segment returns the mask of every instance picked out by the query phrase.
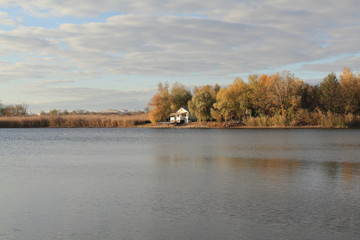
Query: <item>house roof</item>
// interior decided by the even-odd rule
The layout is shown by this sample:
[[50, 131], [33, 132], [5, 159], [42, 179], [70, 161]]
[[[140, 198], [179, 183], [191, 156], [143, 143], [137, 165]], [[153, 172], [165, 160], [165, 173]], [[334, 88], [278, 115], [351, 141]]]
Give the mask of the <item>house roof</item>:
[[187, 107], [182, 107], [176, 112], [179, 113], [189, 112], [189, 111]]

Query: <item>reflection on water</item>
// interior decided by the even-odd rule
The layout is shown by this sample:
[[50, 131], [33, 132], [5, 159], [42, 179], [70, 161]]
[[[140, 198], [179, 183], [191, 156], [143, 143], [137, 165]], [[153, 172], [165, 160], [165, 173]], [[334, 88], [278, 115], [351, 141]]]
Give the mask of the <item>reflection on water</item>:
[[221, 158], [216, 160], [223, 162], [221, 164], [226, 164], [235, 169], [242, 171], [248, 171], [249, 169], [255, 171], [259, 171], [260, 174], [277, 175], [285, 174], [289, 176], [294, 175], [294, 174], [300, 163], [300, 162], [296, 160], [278, 159], [254, 159], [232, 158]]
[[258, 239], [357, 239], [360, 234], [360, 147], [359, 130], [250, 130], [142, 129], [42, 129], [0, 130], [0, 239], [87, 239]]
[[[290, 177], [294, 177], [300, 171], [304, 171], [304, 169], [319, 169], [319, 176], [326, 176], [332, 178], [341, 179], [345, 182], [358, 181], [356, 177], [360, 176], [360, 162], [319, 162], [303, 161], [291, 159], [259, 159], [243, 158], [221, 157], [214, 158], [208, 157], [196, 158], [194, 163], [205, 166], [211, 164], [208, 162], [213, 162], [218, 169], [225, 168], [242, 173], [251, 171], [255, 171], [259, 174], [264, 175], [272, 175], [272, 177], [280, 177], [283, 175]], [[167, 164], [171, 163], [179, 166], [189, 161], [189, 157], [181, 155], [172, 155], [170, 154], [166, 156], [162, 155], [157, 156], [157, 159], [160, 164]]]
[[349, 182], [356, 179], [355, 178], [356, 176], [360, 176], [360, 163], [348, 162], [343, 162], [339, 163], [335, 162], [327, 162], [323, 164], [326, 169], [326, 174], [327, 172], [330, 177], [342, 178], [344, 181]]

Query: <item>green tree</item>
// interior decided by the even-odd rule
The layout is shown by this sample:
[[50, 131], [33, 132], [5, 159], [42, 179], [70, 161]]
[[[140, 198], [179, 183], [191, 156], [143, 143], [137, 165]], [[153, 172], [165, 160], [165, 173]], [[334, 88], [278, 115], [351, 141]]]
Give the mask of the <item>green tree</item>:
[[178, 110], [179, 108], [183, 107], [187, 107], [188, 102], [192, 99], [192, 95], [190, 90], [186, 89], [186, 87], [185, 86], [181, 84], [176, 82], [172, 87], [171, 92], [170, 98], [171, 100], [171, 110], [174, 112]]
[[313, 86], [309, 84], [304, 84], [303, 89], [302, 87], [300, 91], [301, 99], [301, 107], [302, 109], [306, 109], [310, 111], [314, 111], [319, 105], [319, 87], [317, 86]]
[[168, 118], [171, 112], [171, 97], [169, 91], [169, 85], [168, 83], [162, 84], [164, 83], [159, 83], [158, 85], [158, 89], [157, 93], [153, 96], [148, 105], [149, 109], [149, 117], [151, 122], [155, 123], [164, 120]]
[[342, 102], [340, 90], [340, 86], [336, 75], [335, 73], [329, 73], [323, 80], [320, 84], [319, 92], [319, 96], [321, 108], [325, 111], [330, 111], [335, 113], [339, 113], [342, 112]]
[[206, 85], [199, 88], [195, 88], [194, 92], [194, 96], [192, 98], [188, 103], [189, 108], [190, 112], [194, 114], [196, 117], [198, 121], [207, 121], [212, 120], [211, 111], [212, 107], [216, 100], [216, 96], [215, 91], [213, 87], [209, 85]]

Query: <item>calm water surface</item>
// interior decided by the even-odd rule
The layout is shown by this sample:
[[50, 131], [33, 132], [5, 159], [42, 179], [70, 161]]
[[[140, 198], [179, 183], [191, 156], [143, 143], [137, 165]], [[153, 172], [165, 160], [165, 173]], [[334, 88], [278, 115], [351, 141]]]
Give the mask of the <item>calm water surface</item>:
[[0, 239], [23, 240], [67, 240], [148, 239], [153, 240], [190, 239], [359, 239], [360, 233], [360, 130], [278, 130], [164, 129], [0, 129]]

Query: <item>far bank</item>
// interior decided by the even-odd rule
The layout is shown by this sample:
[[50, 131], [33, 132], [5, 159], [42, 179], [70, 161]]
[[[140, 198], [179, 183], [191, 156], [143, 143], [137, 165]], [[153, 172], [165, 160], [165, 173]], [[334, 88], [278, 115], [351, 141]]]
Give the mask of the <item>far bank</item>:
[[242, 122], [236, 121], [218, 122], [214, 121], [200, 122], [190, 122], [186, 124], [170, 124], [169, 122], [151, 123], [147, 113], [141, 113], [140, 114], [108, 115], [90, 114], [92, 115], [72, 115], [50, 116], [36, 116], [0, 117], [0, 128], [181, 128], [238, 128], [323, 128], [360, 128], [360, 116], [348, 115], [320, 114], [315, 118], [306, 120], [293, 119], [290, 121], [280, 116], [248, 118], [243, 120]]

